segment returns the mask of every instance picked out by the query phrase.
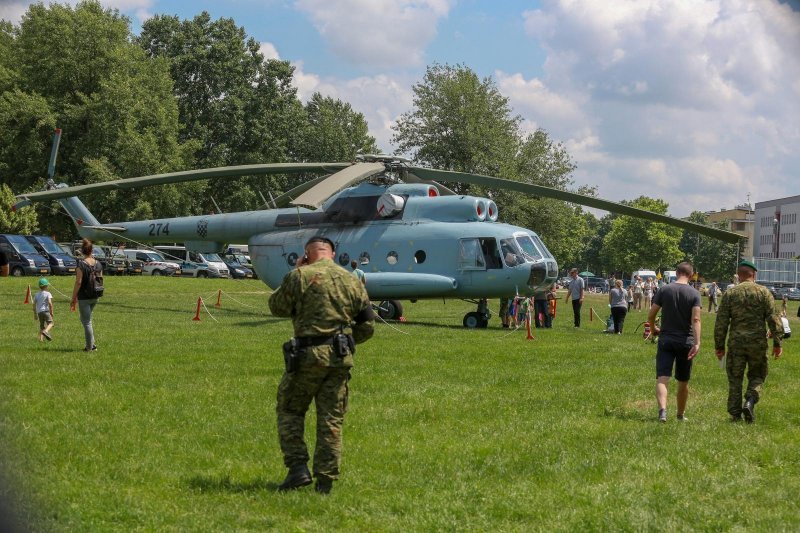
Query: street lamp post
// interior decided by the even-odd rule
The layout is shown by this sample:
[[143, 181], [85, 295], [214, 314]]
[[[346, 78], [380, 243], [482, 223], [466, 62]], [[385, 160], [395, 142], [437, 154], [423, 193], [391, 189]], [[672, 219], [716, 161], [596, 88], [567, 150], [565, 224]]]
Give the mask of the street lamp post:
[[779, 258], [779, 247], [780, 225], [780, 212], [776, 212], [773, 221], [773, 252], [775, 259]]

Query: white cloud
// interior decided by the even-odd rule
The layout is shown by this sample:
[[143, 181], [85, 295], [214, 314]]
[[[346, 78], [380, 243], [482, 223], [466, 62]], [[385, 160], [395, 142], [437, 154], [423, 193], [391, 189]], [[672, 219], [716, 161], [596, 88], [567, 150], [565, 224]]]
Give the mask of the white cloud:
[[0, 2], [0, 20], [4, 20], [12, 22], [14, 24], [18, 24], [27, 10], [29, 5], [34, 2], [26, 1], [17, 2], [13, 1], [11, 2]]
[[425, 63], [425, 47], [436, 37], [438, 20], [448, 15], [453, 0], [341, 0], [334, 2], [327, 0], [295, 0], [297, 8], [309, 15], [315, 27], [327, 42], [334, 54], [355, 65], [370, 67], [416, 66]]
[[294, 79], [299, 98], [304, 101], [308, 100], [315, 91], [327, 96], [340, 99], [351, 104], [354, 110], [363, 114], [368, 123], [370, 134], [375, 137], [379, 148], [386, 153], [392, 153], [390, 140], [393, 133], [391, 129], [400, 114], [411, 108], [412, 101], [411, 80], [382, 74], [368, 77], [364, 76], [351, 79], [342, 79], [334, 77], [323, 77], [316, 74], [305, 72], [303, 63], [299, 61], [292, 64], [295, 68]]
[[266, 60], [271, 59], [280, 59], [280, 56], [276, 47], [272, 43], [268, 42], [261, 42], [260, 45], [259, 52], [263, 55]]
[[545, 75], [527, 80], [520, 74], [496, 73], [499, 87], [529, 124], [539, 124], [567, 146], [577, 163], [576, 182], [597, 185], [601, 196], [616, 200], [635, 198], [642, 194], [657, 195], [669, 201], [672, 214], [685, 215], [694, 209], [709, 210], [744, 202], [749, 191], [757, 201], [800, 193], [797, 147], [800, 142], [800, 63], [796, 55], [800, 41], [800, 14], [777, 1], [715, 0], [692, 4], [678, 0], [646, 0], [631, 2], [545, 0], [540, 9], [523, 13], [525, 29], [546, 51]]

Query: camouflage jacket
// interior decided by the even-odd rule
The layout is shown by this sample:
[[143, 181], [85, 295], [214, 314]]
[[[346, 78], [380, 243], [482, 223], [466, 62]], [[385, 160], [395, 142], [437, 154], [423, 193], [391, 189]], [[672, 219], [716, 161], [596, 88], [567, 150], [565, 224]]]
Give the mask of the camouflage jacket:
[[[322, 259], [312, 264], [295, 269], [288, 273], [280, 286], [269, 298], [269, 308], [273, 315], [292, 318], [295, 337], [333, 336], [343, 327], [345, 332], [352, 332], [356, 343], [362, 343], [372, 337], [374, 329], [374, 320], [368, 295], [362, 283], [349, 272], [335, 264], [332, 260]], [[324, 366], [352, 366], [352, 357], [348, 356], [342, 360], [332, 356], [332, 348], [328, 346], [311, 347], [307, 351], [313, 355], [317, 364]], [[365, 310], [369, 310], [368, 319], [363, 321], [363, 314], [356, 324], [356, 317]]]
[[727, 290], [724, 295], [717, 314], [714, 332], [715, 349], [724, 351], [726, 336], [729, 348], [762, 347], [766, 350], [767, 341], [765, 324], [769, 326], [772, 336], [774, 346], [780, 346], [783, 335], [782, 325], [771, 294], [767, 288], [750, 281], [745, 281]]

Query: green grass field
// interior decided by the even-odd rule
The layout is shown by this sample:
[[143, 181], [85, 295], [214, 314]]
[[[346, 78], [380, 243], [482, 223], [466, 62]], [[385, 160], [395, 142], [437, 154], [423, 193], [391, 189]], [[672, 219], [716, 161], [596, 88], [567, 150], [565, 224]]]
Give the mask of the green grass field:
[[[572, 330], [571, 311], [562, 301], [552, 330], [536, 332], [536, 341], [526, 341], [524, 329], [510, 334], [493, 318], [487, 330], [463, 330], [460, 319], [474, 306], [459, 301], [405, 303], [407, 323], [377, 324], [375, 338], [359, 348], [345, 427], [342, 476], [328, 499], [309, 488], [285, 495], [274, 492], [285, 474], [277, 443], [274, 412], [276, 388], [282, 372], [281, 343], [291, 335], [290, 322], [272, 317], [266, 308], [269, 289], [257, 281], [106, 277], [107, 293], [94, 313], [98, 352], [83, 353], [83, 331], [67, 300], [56, 292], [54, 342], [39, 344], [31, 306], [22, 304], [29, 279], [0, 278], [0, 427], [10, 491], [31, 529], [74, 531], [185, 530], [378, 531], [503, 530], [714, 530], [794, 531], [800, 529], [800, 367], [794, 338], [786, 341], [783, 359], [772, 362], [755, 425], [729, 424], [725, 410], [727, 381], [712, 352], [713, 315], [703, 312], [703, 342], [694, 369], [686, 424], [674, 420], [674, 385], [670, 392], [670, 421], [658, 424], [654, 395], [654, 346], [633, 331], [645, 313], [629, 315], [624, 336], [603, 335], [601, 322], [584, 317], [584, 328]], [[198, 296], [203, 296], [216, 321], [203, 311], [200, 322], [192, 321]], [[603, 296], [591, 296], [588, 301], [605, 319], [608, 313]], [[52, 286], [68, 295], [73, 279], [52, 277]], [[790, 305], [794, 335], [800, 335], [796, 301]], [[313, 441], [314, 418], [309, 416], [306, 435]], [[214, 308], [219, 288], [223, 291], [221, 309]]]

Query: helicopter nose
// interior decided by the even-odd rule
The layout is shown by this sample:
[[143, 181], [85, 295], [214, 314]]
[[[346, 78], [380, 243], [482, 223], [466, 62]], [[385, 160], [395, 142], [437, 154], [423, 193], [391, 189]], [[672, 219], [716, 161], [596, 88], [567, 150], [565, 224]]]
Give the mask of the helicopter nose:
[[536, 287], [540, 286], [544, 283], [547, 276], [547, 265], [543, 262], [531, 264], [531, 271], [528, 280], [528, 285], [531, 287]]

